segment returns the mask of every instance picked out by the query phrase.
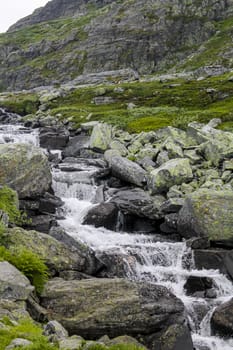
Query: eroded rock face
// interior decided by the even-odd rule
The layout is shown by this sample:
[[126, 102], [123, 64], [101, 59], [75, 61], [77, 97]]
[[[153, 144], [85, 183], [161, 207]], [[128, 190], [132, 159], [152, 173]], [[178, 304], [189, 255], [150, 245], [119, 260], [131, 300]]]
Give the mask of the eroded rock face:
[[147, 283], [136, 283], [121, 279], [93, 279], [78, 281], [65, 281], [61, 279], [54, 279], [49, 281], [45, 287], [42, 297], [42, 305], [50, 310], [50, 317], [59, 321], [67, 329], [70, 334], [77, 334], [90, 339], [95, 339], [106, 334], [112, 337], [124, 335], [126, 330], [128, 335], [133, 335], [142, 334], [147, 335], [160, 330], [171, 324], [183, 322], [183, 314], [184, 308], [182, 302], [173, 295], [164, 287]]
[[47, 158], [41, 149], [38, 148], [31, 145], [23, 144], [0, 144], [0, 183], [5, 184], [17, 191], [20, 199], [22, 198], [35, 197], [42, 195], [48, 190], [51, 184], [51, 174]]
[[183, 207], [179, 213], [178, 224], [178, 232], [185, 238], [206, 236], [211, 240], [226, 239], [231, 239], [233, 235], [232, 229], [233, 223], [233, 195], [232, 191], [222, 191], [200, 190], [188, 196]]

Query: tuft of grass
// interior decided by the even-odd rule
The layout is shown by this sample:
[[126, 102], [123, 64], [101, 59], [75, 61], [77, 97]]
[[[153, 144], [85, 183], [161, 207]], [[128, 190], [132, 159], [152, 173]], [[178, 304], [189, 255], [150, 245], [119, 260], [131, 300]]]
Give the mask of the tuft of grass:
[[10, 94], [5, 98], [0, 100], [0, 105], [5, 108], [12, 112], [16, 113], [20, 115], [24, 115], [36, 113], [36, 112], [39, 107], [39, 97], [34, 93], [16, 93], [14, 94]]
[[24, 249], [18, 249], [10, 250], [4, 247], [5, 246], [0, 246], [0, 261], [7, 261], [13, 265], [27, 277], [35, 288], [38, 294], [39, 294], [43, 291], [44, 285], [47, 281], [49, 276], [47, 267], [42, 259], [36, 254], [31, 251]]
[[21, 338], [26, 339], [33, 342], [33, 345], [25, 348], [25, 347], [19, 349], [40, 350], [58, 350], [58, 347], [49, 343], [48, 339], [42, 335], [43, 330], [40, 326], [36, 324], [30, 319], [23, 319], [16, 325], [12, 324], [10, 320], [3, 318], [1, 321], [8, 327], [0, 329], [0, 350], [4, 350], [10, 344], [13, 339], [17, 338]]

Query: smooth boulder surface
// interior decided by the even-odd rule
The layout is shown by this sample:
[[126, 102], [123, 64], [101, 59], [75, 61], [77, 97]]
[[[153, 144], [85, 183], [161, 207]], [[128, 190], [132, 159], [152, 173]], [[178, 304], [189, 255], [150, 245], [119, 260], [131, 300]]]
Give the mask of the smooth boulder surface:
[[183, 207], [180, 211], [177, 226], [178, 224], [178, 231], [184, 238], [199, 237], [207, 237], [211, 240], [225, 239], [225, 240], [233, 238], [233, 191], [222, 191], [200, 190], [189, 195], [186, 199]]
[[188, 159], [182, 158], [173, 159], [168, 161], [155, 170], [151, 171], [148, 181], [148, 186], [152, 194], [160, 193], [168, 191], [170, 187], [191, 181], [193, 177], [192, 170]]
[[174, 323], [182, 323], [184, 319], [184, 307], [182, 302], [172, 294], [164, 287], [147, 283], [131, 282], [124, 279], [93, 279], [78, 281], [66, 281], [57, 278], [49, 281], [46, 285], [42, 295], [42, 305], [49, 310], [50, 318], [55, 319], [59, 322], [68, 330], [69, 334], [77, 334], [89, 339], [96, 339], [106, 334], [111, 337], [127, 334], [133, 336], [139, 334], [148, 335], [165, 328]]
[[219, 335], [223, 337], [232, 337], [233, 335], [233, 297], [231, 300], [223, 304], [222, 304], [216, 308], [213, 314], [211, 321], [212, 330], [214, 334]]
[[146, 181], [146, 171], [140, 166], [136, 163], [126, 158], [117, 155], [113, 155], [110, 161], [109, 162], [110, 168], [111, 166], [112, 175], [119, 179], [128, 183], [130, 183], [139, 187], [143, 187], [145, 185]]
[[13, 300], [18, 301], [22, 301], [27, 300], [29, 296], [32, 292], [34, 288], [30, 283], [28, 279], [17, 269], [12, 265], [6, 261], [2, 261], [1, 263], [0, 261], [0, 298], [3, 299]]
[[50, 187], [52, 178], [47, 158], [41, 149], [27, 144], [0, 144], [0, 184], [5, 184], [17, 191], [20, 198], [36, 197], [45, 193]]

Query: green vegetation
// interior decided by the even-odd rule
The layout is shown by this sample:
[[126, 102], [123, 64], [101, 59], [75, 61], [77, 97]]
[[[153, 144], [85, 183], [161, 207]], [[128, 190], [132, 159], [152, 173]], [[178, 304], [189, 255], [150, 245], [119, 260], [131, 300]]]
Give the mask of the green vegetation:
[[13, 190], [6, 186], [0, 188], [0, 210], [4, 211], [9, 217], [10, 222], [13, 223], [18, 223], [18, 225], [21, 221], [21, 213], [18, 208], [18, 200], [17, 193]]
[[31, 114], [36, 112], [39, 106], [39, 99], [37, 95], [32, 93], [13, 93], [8, 95], [6, 99], [4, 99], [0, 100], [0, 105], [8, 109], [9, 111], [17, 113], [21, 115]]
[[13, 339], [17, 338], [21, 338], [26, 339], [33, 342], [33, 346], [25, 347], [19, 349], [36, 350], [57, 350], [58, 347], [49, 343], [47, 338], [42, 335], [43, 331], [41, 327], [37, 325], [29, 319], [23, 319], [16, 325], [9, 320], [9, 319], [5, 317], [1, 321], [6, 327], [0, 329], [0, 350], [4, 350], [10, 344]]
[[35, 287], [36, 291], [40, 294], [42, 292], [44, 285], [48, 279], [48, 269], [43, 260], [37, 255], [29, 250], [20, 248], [20, 249], [15, 248], [10, 250], [4, 247], [5, 246], [0, 246], [0, 261], [7, 261], [13, 265], [25, 275]]

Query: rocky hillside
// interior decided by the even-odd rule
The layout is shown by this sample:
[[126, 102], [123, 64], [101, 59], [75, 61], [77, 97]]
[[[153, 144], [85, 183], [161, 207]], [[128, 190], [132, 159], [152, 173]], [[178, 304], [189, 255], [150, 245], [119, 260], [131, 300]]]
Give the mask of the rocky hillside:
[[10, 28], [9, 33], [0, 35], [0, 58], [2, 63], [0, 69], [0, 82], [1, 90], [28, 88], [70, 81], [83, 73], [106, 71], [122, 68], [131, 68], [142, 74], [152, 73], [173, 68], [179, 65], [179, 69], [195, 69], [201, 66], [219, 63], [226, 67], [231, 67], [231, 41], [233, 0], [207, 0], [203, 1], [173, 0], [155, 0], [151, 1], [133, 0], [128, 1], [94, 0], [83, 1], [65, 0], [52, 0], [45, 7], [37, 10], [30, 16], [20, 21]]

